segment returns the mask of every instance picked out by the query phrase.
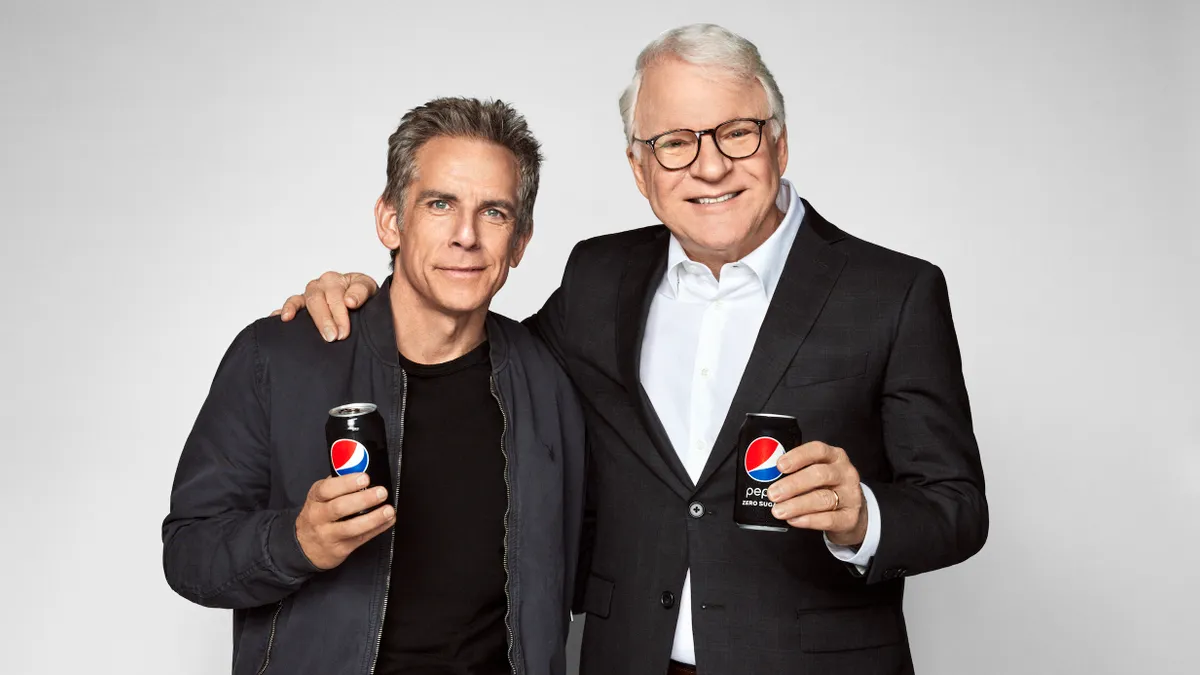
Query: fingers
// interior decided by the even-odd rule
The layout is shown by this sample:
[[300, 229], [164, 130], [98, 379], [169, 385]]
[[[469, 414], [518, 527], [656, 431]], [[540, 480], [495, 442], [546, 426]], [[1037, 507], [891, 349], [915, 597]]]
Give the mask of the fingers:
[[772, 502], [779, 503], [810, 492], [818, 488], [839, 486], [843, 481], [840, 467], [834, 464], [822, 463], [809, 465], [798, 471], [782, 477], [768, 488], [768, 497]]
[[280, 309], [272, 312], [271, 316], [279, 315], [282, 320], [286, 322], [291, 320], [295, 317], [299, 310], [304, 308], [307, 304], [303, 295], [293, 295], [288, 298]]
[[373, 278], [367, 275], [359, 273], [351, 273], [347, 275], [348, 286], [344, 298], [345, 306], [351, 308], [358, 308], [377, 292], [378, 287]]
[[372, 489], [366, 489], [341, 496], [327, 503], [335, 520], [355, 514], [382, 503], [387, 497], [387, 491], [382, 487], [376, 487]]
[[[349, 283], [349, 277], [335, 272], [327, 272], [321, 276], [319, 282], [324, 294], [324, 300], [329, 310], [334, 327], [336, 340], [342, 340], [349, 335], [350, 321], [347, 305], [346, 293]], [[323, 327], [322, 332], [327, 341], [333, 341]]]
[[280, 310], [273, 312], [272, 316], [278, 315], [285, 322], [294, 318], [300, 309], [307, 308], [314, 324], [327, 342], [345, 339], [350, 333], [349, 309], [361, 307], [379, 289], [374, 279], [362, 273], [343, 274], [332, 271], [328, 271], [307, 284], [303, 295], [294, 295], [288, 298]]
[[788, 520], [804, 515], [828, 512], [845, 509], [851, 509], [857, 505], [852, 496], [844, 496], [830, 488], [821, 488], [781, 502], [776, 502], [772, 510], [772, 515], [781, 520]]
[[777, 519], [786, 521], [792, 527], [824, 531], [828, 534], [850, 533], [851, 538], [864, 529], [865, 512], [859, 474], [843, 449], [816, 440], [791, 449], [779, 459], [777, 466], [786, 475], [768, 488], [767, 496], [775, 504], [771, 512]]
[[363, 515], [354, 515], [378, 505], [386, 499], [388, 493], [381, 487], [365, 489], [369, 481], [365, 474], [327, 478], [316, 482], [310, 489], [307, 500], [296, 520], [296, 537], [306, 557], [319, 569], [327, 570], [338, 566], [357, 548], [392, 525], [395, 520], [395, 509], [387, 503]]
[[385, 505], [367, 513], [336, 524], [335, 536], [349, 543], [352, 547], [356, 548], [391, 526], [395, 520], [395, 509], [390, 505]]
[[309, 492], [309, 500], [318, 503], [330, 502], [338, 498], [358, 491], [366, 487], [369, 483], [369, 477], [364, 473], [326, 478], [314, 483]]
[[784, 473], [792, 473], [815, 463], [831, 463], [837, 460], [840, 452], [843, 457], [845, 453], [839, 448], [831, 446], [819, 441], [810, 441], [788, 451], [778, 460], [777, 468]]
[[336, 331], [336, 339], [342, 340], [349, 336], [351, 327], [348, 308], [358, 308], [377, 291], [377, 287], [372, 277], [359, 273], [351, 273], [343, 275], [328, 271], [321, 279], [321, 285], [325, 290], [326, 299]]
[[826, 532], [837, 532], [848, 531], [854, 528], [856, 517], [842, 510], [807, 514], [786, 519], [789, 525], [796, 528], [815, 530]]
[[332, 342], [338, 338], [338, 328], [331, 308], [336, 307], [345, 312], [343, 296], [345, 288], [343, 281], [343, 275], [331, 271], [323, 274], [318, 279], [310, 281], [306, 286], [304, 295], [306, 306], [310, 314], [311, 319], [327, 342]]

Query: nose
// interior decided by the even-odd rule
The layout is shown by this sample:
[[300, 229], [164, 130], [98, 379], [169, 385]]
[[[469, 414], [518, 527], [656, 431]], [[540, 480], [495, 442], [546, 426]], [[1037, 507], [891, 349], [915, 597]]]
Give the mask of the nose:
[[719, 151], [711, 133], [707, 133], [698, 138], [699, 147], [696, 159], [689, 168], [691, 175], [697, 179], [712, 183], [718, 182], [731, 170], [733, 162]]
[[455, 223], [451, 241], [451, 246], [471, 250], [476, 248], [479, 244], [479, 234], [478, 230], [479, 224], [477, 214], [471, 213], [463, 209]]

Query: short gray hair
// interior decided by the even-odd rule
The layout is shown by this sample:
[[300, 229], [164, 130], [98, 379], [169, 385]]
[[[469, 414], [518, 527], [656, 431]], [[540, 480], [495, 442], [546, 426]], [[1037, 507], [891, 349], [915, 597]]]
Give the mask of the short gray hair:
[[402, 214], [408, 189], [416, 177], [416, 154], [424, 144], [438, 137], [467, 138], [492, 142], [510, 150], [516, 158], [519, 170], [517, 213], [513, 240], [514, 244], [531, 233], [533, 225], [533, 211], [538, 188], [542, 156], [539, 143], [532, 134], [524, 117], [511, 106], [499, 100], [481, 101], [475, 98], [447, 97], [432, 100], [407, 112], [389, 139], [387, 166], [387, 183], [381, 198]]
[[665, 58], [674, 57], [695, 65], [712, 66], [731, 70], [735, 75], [756, 78], [767, 95], [768, 113], [777, 122], [774, 128], [776, 135], [785, 123], [784, 99], [773, 76], [763, 61], [756, 46], [747, 39], [720, 26], [712, 24], [690, 24], [665, 32], [645, 47], [637, 58], [635, 73], [631, 82], [620, 97], [619, 103], [627, 143], [632, 144], [634, 139], [634, 111], [645, 68]]

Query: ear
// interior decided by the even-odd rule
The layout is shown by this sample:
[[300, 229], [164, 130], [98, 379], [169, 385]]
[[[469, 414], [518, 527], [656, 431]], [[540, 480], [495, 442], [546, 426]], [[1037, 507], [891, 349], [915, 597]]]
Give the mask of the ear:
[[776, 147], [776, 155], [778, 159], [779, 171], [780, 177], [785, 173], [788, 161], [788, 153], [787, 130], [786, 125], [780, 129], [778, 137], [775, 141]]
[[650, 149], [642, 144], [635, 141], [627, 149], [626, 154], [638, 188], [642, 195], [648, 199], [647, 181], [645, 173], [645, 169], [641, 160], [641, 156], [648, 154]]
[[533, 229], [532, 224], [529, 233], [519, 238], [513, 242], [509, 262], [510, 267], [515, 269], [521, 261], [527, 246], [532, 236]]
[[386, 202], [382, 196], [377, 200], [374, 210], [378, 238], [385, 247], [393, 251], [400, 247], [400, 234], [399, 215], [396, 209]]

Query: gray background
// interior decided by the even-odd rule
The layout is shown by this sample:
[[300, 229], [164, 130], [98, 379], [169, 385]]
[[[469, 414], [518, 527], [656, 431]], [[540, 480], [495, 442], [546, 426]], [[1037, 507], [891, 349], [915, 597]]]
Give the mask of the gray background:
[[190, 605], [162, 581], [159, 536], [177, 455], [225, 347], [238, 330], [326, 268], [386, 274], [385, 255], [373, 232], [371, 207], [382, 186], [386, 138], [404, 110], [436, 95], [496, 96], [515, 102], [544, 143], [547, 160], [533, 244], [494, 307], [519, 318], [536, 309], [556, 283], [570, 246], [583, 237], [655, 222], [626, 168], [616, 102], [640, 47], [666, 28], [701, 20], [719, 22], [757, 42], [782, 86], [790, 110], [791, 179], [825, 216], [861, 237], [937, 262], [948, 277], [987, 477], [993, 528], [984, 552], [961, 566], [910, 580], [907, 609], [916, 664], [923, 673], [1196, 673], [1184, 646], [1197, 634], [1197, 499], [1200, 495], [1197, 334], [1200, 182], [1200, 13], [1195, 2], [632, 2], [609, 0], [586, 7], [488, 2], [383, 3], [306, 6], [296, 3], [5, 2], [0, 10], [0, 267], [6, 323], [0, 338], [4, 478], [0, 486], [0, 672], [227, 673], [230, 615]]

